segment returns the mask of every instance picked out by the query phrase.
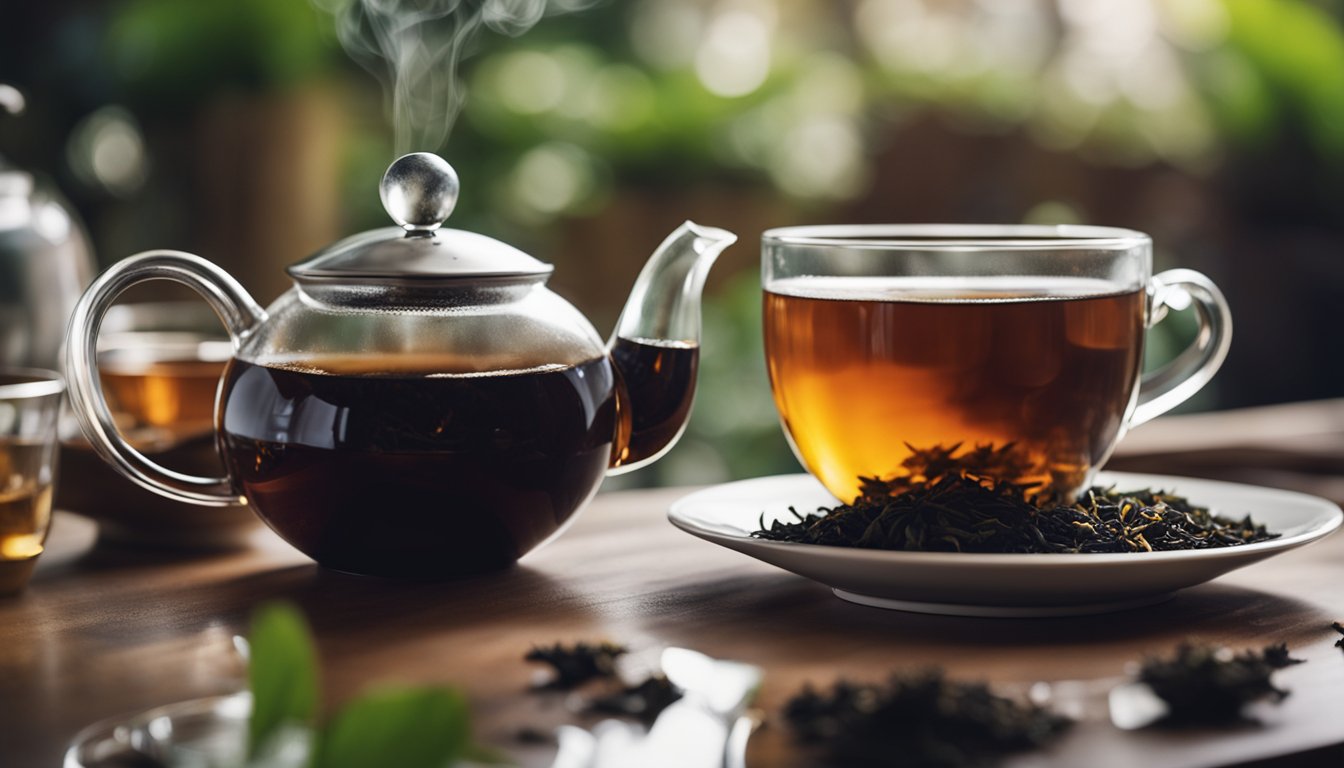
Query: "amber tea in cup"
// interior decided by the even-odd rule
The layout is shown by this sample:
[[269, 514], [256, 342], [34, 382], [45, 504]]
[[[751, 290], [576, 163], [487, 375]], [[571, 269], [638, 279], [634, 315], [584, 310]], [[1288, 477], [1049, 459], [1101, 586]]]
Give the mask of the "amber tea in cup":
[[60, 403], [65, 387], [59, 375], [52, 371], [13, 368], [0, 370], [0, 595], [15, 594], [24, 588], [44, 547], [51, 519], [53, 486], [56, 468], [56, 438]]
[[[848, 502], [858, 494], [861, 477], [887, 477], [899, 471], [915, 452], [940, 448], [1012, 445], [1011, 460], [994, 480], [1030, 484], [1049, 496], [1070, 497], [1087, 486], [1127, 428], [1174, 406], [1210, 377], [1225, 353], [1229, 325], [1223, 300], [1204, 276], [1181, 269], [1150, 278], [1149, 238], [1137, 232], [1091, 227], [908, 226], [904, 227], [809, 227], [770, 231], [765, 236], [764, 329], [769, 372], [778, 411], [798, 459], [837, 497]], [[1195, 298], [1207, 328], [1194, 350], [1140, 384], [1144, 333], [1156, 307], [1178, 286]]]
[[214, 399], [227, 360], [174, 359], [144, 360], [127, 360], [111, 355], [100, 359], [99, 368], [100, 378], [114, 409], [135, 423], [171, 430], [175, 432], [209, 431], [212, 423]]
[[212, 432], [216, 393], [233, 346], [222, 332], [212, 310], [197, 303], [163, 302], [121, 305], [109, 310], [98, 345], [98, 368], [101, 381], [114, 412], [127, 428], [140, 429], [157, 436], [158, 442], [175, 442]]

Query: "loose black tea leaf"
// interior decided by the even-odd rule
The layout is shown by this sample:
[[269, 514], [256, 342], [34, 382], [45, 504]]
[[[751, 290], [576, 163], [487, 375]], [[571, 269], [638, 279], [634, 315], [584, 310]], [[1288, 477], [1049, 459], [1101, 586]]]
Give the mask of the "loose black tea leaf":
[[1338, 648], [1344, 649], [1344, 623], [1337, 621], [1331, 624], [1331, 627], [1341, 634], [1341, 638], [1336, 641], [1334, 645]]
[[665, 708], [681, 698], [682, 694], [663, 674], [652, 675], [641, 682], [593, 699], [588, 707], [592, 712], [633, 717], [648, 723], [653, 722]]
[[638, 683], [627, 685], [617, 677], [616, 658], [629, 652], [627, 647], [606, 642], [592, 644], [580, 642], [569, 646], [559, 643], [546, 647], [536, 647], [524, 657], [530, 661], [544, 662], [555, 670], [554, 679], [538, 687], [542, 689], [572, 690], [594, 680], [603, 680], [603, 684], [586, 692], [587, 703], [580, 706], [582, 710], [597, 713], [633, 717], [650, 723], [668, 706], [682, 697], [682, 693], [662, 674], [653, 674]]
[[891, 491], [898, 492], [911, 489], [918, 484], [929, 484], [945, 477], [958, 476], [1005, 479], [1021, 477], [1031, 471], [1033, 463], [1014, 443], [1010, 442], [996, 448], [991, 444], [978, 445], [957, 455], [963, 443], [957, 443], [949, 447], [938, 445], [926, 450], [918, 449], [906, 443], [912, 454], [902, 461], [901, 472], [885, 482]]
[[611, 677], [616, 673], [615, 660], [628, 651], [627, 647], [606, 642], [594, 643], [579, 642], [569, 646], [559, 643], [546, 647], [535, 647], [524, 657], [528, 661], [540, 662], [551, 666], [555, 673], [554, 678], [541, 687], [552, 689], [570, 690], [596, 678]]
[[526, 655], [526, 660], [543, 662], [553, 667], [556, 673], [554, 679], [540, 686], [537, 690], [570, 690], [585, 686], [581, 693], [569, 699], [571, 708], [579, 713], [633, 718], [651, 725], [667, 707], [682, 698], [683, 692], [674, 686], [664, 674], [654, 673], [637, 683], [627, 684], [617, 674], [616, 659], [629, 652], [627, 647], [606, 642], [592, 644], [580, 642], [570, 646], [558, 643], [548, 647], [536, 647]]
[[796, 522], [775, 521], [751, 534], [756, 538], [776, 541], [891, 550], [1002, 553], [1114, 553], [1217, 548], [1263, 541], [1278, 537], [1247, 517], [1239, 521], [1216, 515], [1176, 494], [1150, 490], [1123, 492], [1096, 486], [1071, 503], [1063, 504], [1033, 493], [1034, 486], [1005, 482], [993, 478], [1016, 474], [1012, 444], [997, 448], [982, 445], [956, 456], [959, 444], [946, 449], [940, 446], [917, 452], [904, 462], [902, 473], [888, 479], [862, 478], [861, 494], [851, 503], [804, 515], [791, 508]]
[[1137, 678], [1167, 704], [1169, 712], [1158, 724], [1171, 726], [1188, 725], [1215, 725], [1245, 722], [1244, 707], [1253, 702], [1265, 700], [1277, 703], [1288, 695], [1288, 691], [1276, 687], [1270, 679], [1274, 671], [1304, 661], [1290, 656], [1285, 645], [1268, 646], [1262, 651], [1244, 651], [1238, 654], [1226, 648], [1205, 645], [1181, 644], [1172, 658], [1150, 658], [1143, 663]]
[[894, 675], [884, 684], [857, 684], [838, 680], [827, 693], [806, 687], [785, 705], [784, 716], [799, 740], [817, 746], [830, 764], [848, 766], [887, 766], [898, 756], [901, 765], [935, 768], [984, 765], [1007, 753], [1039, 747], [1049, 742], [1070, 725], [1069, 719], [1032, 704], [1022, 703], [992, 693], [985, 684], [949, 681], [939, 669], [904, 675]]
[[523, 726], [514, 731], [514, 739], [517, 743], [527, 745], [540, 745], [553, 744], [556, 740], [554, 735], [533, 726]]

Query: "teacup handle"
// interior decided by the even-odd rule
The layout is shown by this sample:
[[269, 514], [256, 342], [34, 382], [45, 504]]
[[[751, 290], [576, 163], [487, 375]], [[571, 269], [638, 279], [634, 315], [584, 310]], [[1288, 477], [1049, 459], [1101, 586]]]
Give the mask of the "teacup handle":
[[1128, 426], [1134, 427], [1168, 411], [1192, 396], [1212, 378], [1226, 357], [1231, 342], [1232, 324], [1230, 310], [1222, 293], [1208, 277], [1197, 271], [1186, 269], [1174, 269], [1162, 272], [1152, 277], [1150, 285], [1150, 312], [1148, 328], [1152, 328], [1164, 318], [1168, 309], [1183, 309], [1193, 304], [1199, 317], [1199, 331], [1194, 341], [1174, 359], [1157, 369], [1143, 375], [1140, 384], [1137, 405]]
[[171, 499], [200, 505], [219, 507], [244, 503], [228, 477], [205, 477], [181, 473], [161, 466], [132, 447], [119, 432], [102, 390], [97, 367], [97, 341], [104, 316], [118, 296], [133, 285], [160, 278], [188, 285], [203, 296], [223, 322], [230, 335], [235, 351], [268, 316], [237, 281], [212, 263], [192, 254], [168, 250], [157, 250], [136, 254], [113, 265], [99, 276], [80, 299], [71, 318], [66, 341], [66, 363], [73, 410], [87, 439], [102, 458], [138, 485]]

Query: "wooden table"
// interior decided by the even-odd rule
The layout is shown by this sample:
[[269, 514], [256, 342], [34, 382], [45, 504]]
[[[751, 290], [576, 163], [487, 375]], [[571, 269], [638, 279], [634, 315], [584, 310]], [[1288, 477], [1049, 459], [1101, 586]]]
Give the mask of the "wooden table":
[[[1309, 662], [1279, 674], [1294, 694], [1259, 727], [1196, 733], [1122, 733], [1101, 722], [1084, 723], [1051, 751], [1022, 757], [1016, 765], [1190, 767], [1235, 763], [1344, 743], [1344, 653], [1332, 647], [1331, 620], [1344, 619], [1344, 534], [1184, 592], [1157, 607], [1097, 617], [1041, 620], [964, 619], [891, 612], [845, 603], [823, 587], [678, 532], [664, 520], [665, 509], [684, 489], [602, 494], [564, 536], [508, 572], [453, 583], [415, 584], [348, 576], [321, 570], [262, 528], [249, 549], [231, 554], [184, 556], [92, 547], [92, 525], [73, 515], [58, 516], [49, 548], [27, 593], [0, 603], [0, 766], [55, 766], [75, 731], [91, 721], [183, 699], [237, 690], [244, 673], [230, 641], [258, 602], [284, 598], [304, 608], [318, 636], [328, 703], [338, 703], [364, 687], [387, 680], [460, 684], [471, 695], [477, 738], [503, 748], [525, 765], [548, 765], [551, 749], [517, 741], [519, 727], [575, 722], [557, 697], [527, 692], [535, 672], [520, 658], [534, 644], [607, 637], [651, 656], [664, 646], [677, 645], [761, 665], [767, 675], [757, 703], [769, 720], [750, 742], [751, 765], [805, 765], [777, 716], [783, 702], [806, 681], [825, 684], [841, 675], [871, 681], [891, 671], [939, 664], [957, 677], [980, 678], [1018, 690], [1037, 680], [1108, 678], [1123, 674], [1126, 662], [1193, 637], [1243, 648], [1282, 640]], [[1293, 765], [1341, 765], [1344, 751], [1331, 747]]]

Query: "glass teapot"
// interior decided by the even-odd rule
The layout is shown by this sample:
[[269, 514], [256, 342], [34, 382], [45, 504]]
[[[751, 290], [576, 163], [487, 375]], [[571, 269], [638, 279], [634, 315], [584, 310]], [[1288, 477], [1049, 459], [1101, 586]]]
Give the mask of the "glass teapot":
[[[442, 226], [458, 197], [458, 179], [450, 165], [434, 154], [416, 153], [394, 161], [379, 187], [384, 207], [398, 225], [349, 237], [288, 268], [295, 285], [264, 310], [224, 271], [196, 255], [154, 250], [125, 259], [105, 271], [81, 298], [71, 320], [67, 350], [71, 397], [83, 430], [100, 455], [134, 482], [172, 499], [208, 506], [247, 502], [274, 531], [325, 567], [362, 574], [419, 578], [452, 577], [501, 568], [558, 533], [595, 492], [605, 474], [639, 467], [663, 455], [679, 437], [689, 413], [697, 369], [701, 290], [710, 265], [736, 235], [686, 222], [666, 239], [643, 268], [608, 345], [578, 310], [544, 286], [552, 267], [498, 240]], [[220, 316], [236, 348], [218, 389], [214, 424], [228, 477], [198, 477], [167, 470], [138, 453], [118, 432], [97, 380], [96, 342], [102, 317], [119, 294], [133, 284], [152, 279], [176, 280], [197, 290]]]
[[[66, 325], [72, 309], [94, 274], [94, 261], [86, 237], [76, 215], [50, 185], [38, 183], [33, 174], [12, 166], [0, 155], [0, 365], [59, 369]], [[11, 86], [0, 84], [0, 115], [21, 113], [25, 105], [22, 94]]]

